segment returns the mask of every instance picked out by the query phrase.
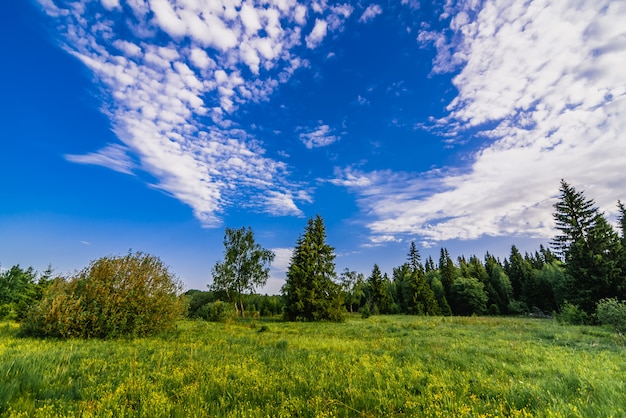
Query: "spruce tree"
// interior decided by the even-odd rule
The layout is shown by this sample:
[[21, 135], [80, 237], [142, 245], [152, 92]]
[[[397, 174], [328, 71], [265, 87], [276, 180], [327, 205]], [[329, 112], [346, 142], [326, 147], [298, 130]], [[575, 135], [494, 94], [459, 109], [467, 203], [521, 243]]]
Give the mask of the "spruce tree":
[[291, 321], [301, 320], [310, 321], [328, 320], [333, 321], [339, 321], [343, 320], [345, 309], [343, 305], [343, 296], [340, 286], [333, 281], [336, 277], [334, 258], [334, 248], [326, 243], [326, 234], [323, 219], [319, 215], [308, 220], [304, 233], [299, 237], [288, 268], [286, 282], [282, 289], [286, 304], [284, 312], [285, 319]]
[[574, 243], [586, 241], [590, 228], [593, 226], [598, 211], [593, 200], [587, 200], [582, 192], [577, 191], [565, 181], [561, 179], [560, 194], [558, 202], [554, 205], [555, 211], [553, 215], [557, 229], [560, 233], [553, 240], [552, 245], [559, 256], [563, 259], [567, 260], [567, 252]]
[[564, 296], [566, 301], [577, 306], [586, 312], [592, 314], [598, 301], [603, 298], [615, 297], [620, 295], [624, 280], [621, 269], [622, 247], [619, 237], [603, 215], [594, 205], [593, 200], [585, 198], [583, 193], [577, 191], [571, 186], [562, 180], [560, 189], [561, 193], [559, 201], [554, 205], [555, 209], [554, 217], [557, 230], [561, 233], [553, 240], [553, 246], [565, 260], [566, 268], [566, 279], [564, 285]]
[[441, 277], [441, 281], [444, 288], [445, 294], [447, 299], [449, 300], [450, 294], [450, 290], [453, 282], [456, 278], [457, 274], [457, 270], [446, 248], [441, 248], [439, 263], [439, 270]]
[[384, 280], [381, 271], [376, 263], [373, 268], [372, 273], [367, 279], [369, 299], [369, 308], [372, 313], [388, 313], [391, 303], [387, 294]]

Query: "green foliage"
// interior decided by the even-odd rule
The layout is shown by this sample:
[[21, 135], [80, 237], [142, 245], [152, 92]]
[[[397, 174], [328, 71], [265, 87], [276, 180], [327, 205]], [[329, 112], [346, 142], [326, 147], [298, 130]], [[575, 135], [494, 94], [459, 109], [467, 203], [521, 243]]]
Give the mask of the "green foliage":
[[272, 251], [265, 249], [255, 242], [253, 231], [249, 228], [243, 227], [239, 229], [226, 228], [223, 242], [225, 248], [223, 261], [216, 263], [212, 271], [213, 283], [210, 287], [215, 291], [223, 291], [234, 303], [235, 309], [240, 310], [241, 316], [245, 316], [244, 312], [243, 295], [245, 291], [252, 292], [258, 287], [264, 286], [269, 276], [269, 267], [275, 256]]
[[582, 325], [589, 324], [591, 321], [589, 314], [580, 308], [576, 305], [567, 302], [561, 307], [561, 311], [556, 314], [556, 318], [559, 323], [573, 325]]
[[585, 197], [583, 192], [580, 192], [563, 180], [561, 179], [559, 200], [554, 205], [555, 211], [553, 215], [557, 230], [561, 233], [554, 238], [552, 245], [563, 258], [567, 259], [567, 254], [570, 248], [574, 243], [584, 241], [593, 225], [598, 212], [596, 207], [594, 201]]
[[177, 295], [182, 287], [180, 283], [157, 257], [138, 252], [121, 257], [104, 257], [94, 261], [86, 268], [68, 280], [57, 279], [52, 283], [40, 303], [31, 310], [22, 326], [22, 330], [27, 334], [48, 337], [70, 338], [75, 337], [88, 338], [92, 337], [99, 338], [136, 337], [150, 335], [173, 327], [184, 311], [184, 300]]
[[367, 280], [367, 286], [368, 304], [371, 312], [374, 312], [378, 314], [389, 313], [391, 305], [391, 301], [387, 291], [386, 284], [378, 265], [375, 264], [371, 274]]
[[206, 304], [199, 308], [196, 314], [199, 318], [209, 321], [216, 322], [224, 322], [231, 319], [235, 318], [237, 314], [233, 306], [229, 303], [224, 302], [220, 301], [214, 301]]
[[606, 219], [594, 206], [593, 200], [587, 200], [582, 194], [562, 180], [560, 200], [556, 203], [554, 216], [557, 229], [562, 233], [554, 239], [554, 245], [564, 255], [567, 276], [564, 285], [565, 298], [588, 314], [593, 314], [597, 303], [603, 298], [619, 297], [626, 285], [626, 276], [622, 269], [624, 250], [620, 238]]
[[15, 265], [5, 272], [0, 271], [0, 319], [4, 318], [22, 320], [33, 303], [37, 301], [36, 278], [37, 275], [31, 267], [24, 270], [19, 265]]
[[335, 256], [333, 247], [327, 244], [325, 228], [322, 218], [318, 215], [314, 219], [310, 218], [303, 234], [299, 238], [295, 247], [287, 273], [286, 282], [282, 289], [285, 300], [284, 318], [289, 321], [303, 320], [308, 321], [318, 321], [323, 320], [340, 321], [344, 319], [345, 309], [343, 305], [343, 293], [340, 286], [333, 281], [336, 277], [334, 260]]
[[454, 314], [458, 315], [467, 316], [475, 314], [480, 315], [487, 313], [487, 304], [488, 298], [484, 291], [484, 284], [475, 278], [460, 277], [454, 281], [451, 288], [451, 306]]
[[603, 299], [598, 302], [596, 310], [596, 316], [598, 320], [602, 325], [606, 325], [611, 327], [618, 332], [622, 333], [626, 333], [626, 301], [620, 301], [615, 298], [606, 298], [608, 299]]
[[352, 313], [364, 304], [366, 295], [367, 286], [365, 282], [364, 275], [355, 271], [352, 271], [347, 268], [340, 274], [340, 283], [344, 296], [344, 301], [349, 312]]

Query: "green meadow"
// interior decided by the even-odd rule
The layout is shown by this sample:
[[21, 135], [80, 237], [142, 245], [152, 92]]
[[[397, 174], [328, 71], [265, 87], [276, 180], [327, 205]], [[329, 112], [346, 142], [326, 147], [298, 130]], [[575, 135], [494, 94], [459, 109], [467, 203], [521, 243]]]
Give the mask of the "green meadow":
[[288, 323], [265, 318], [218, 323], [199, 321], [180, 321], [176, 330], [160, 336], [130, 340], [48, 340], [18, 337], [19, 326], [12, 322], [0, 322], [0, 416], [17, 417], [264, 417], [399, 416], [450, 417], [484, 417], [507, 416], [538, 417], [626, 417], [626, 352], [624, 336], [599, 327], [563, 326], [552, 320], [523, 318], [375, 316], [365, 319], [352, 315], [345, 323]]

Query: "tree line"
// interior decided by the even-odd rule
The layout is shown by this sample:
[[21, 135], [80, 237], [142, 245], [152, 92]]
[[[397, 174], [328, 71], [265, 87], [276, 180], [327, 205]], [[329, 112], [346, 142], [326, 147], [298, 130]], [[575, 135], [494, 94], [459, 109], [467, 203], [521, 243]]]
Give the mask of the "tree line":
[[531, 314], [545, 316], [555, 313], [570, 322], [584, 323], [603, 322], [623, 327], [626, 323], [626, 207], [618, 200], [618, 226], [617, 231], [589, 198], [562, 180], [560, 194], [553, 213], [557, 233], [548, 249], [542, 246], [535, 252], [522, 254], [514, 245], [508, 257], [502, 260], [488, 253], [481, 258], [474, 255], [453, 260], [446, 248], [441, 248], [438, 261], [429, 257], [423, 261], [415, 242], [410, 243], [404, 264], [393, 268], [390, 276], [375, 264], [369, 276], [347, 269], [337, 275], [334, 248], [327, 243], [324, 221], [320, 215], [309, 219], [302, 234], [297, 239], [280, 296], [257, 295], [256, 290], [266, 284], [274, 254], [257, 243], [251, 228], [225, 229], [224, 256], [212, 269], [212, 282], [207, 291], [192, 290], [181, 296], [181, 283], [157, 257], [142, 253], [132, 253], [119, 257], [103, 257], [71, 277], [53, 277], [51, 267], [39, 276], [32, 268], [23, 269], [18, 266], [0, 272], [0, 317], [21, 321], [24, 332], [33, 335], [63, 337], [108, 337], [149, 335], [171, 327], [180, 314], [212, 320], [223, 320], [231, 316], [262, 315], [281, 316], [288, 321], [342, 321], [348, 312], [367, 316], [375, 314], [445, 315], [508, 315]]
[[[285, 320], [294, 321], [341, 320], [345, 312], [359, 312], [365, 316], [376, 314], [451, 315], [505, 315], [532, 314], [544, 316], [566, 312], [584, 321], [593, 321], [598, 303], [612, 299], [622, 306], [626, 295], [626, 207], [618, 200], [618, 232], [591, 200], [562, 179], [560, 186], [560, 194], [553, 213], [557, 233], [548, 249], [542, 245], [536, 252], [523, 254], [513, 245], [508, 257], [502, 260], [488, 253], [481, 258], [475, 255], [453, 259], [446, 248], [441, 248], [438, 261], [430, 257], [423, 261], [414, 241], [410, 245], [405, 263], [394, 268], [390, 277], [375, 264], [369, 277], [347, 268], [338, 275], [335, 270], [334, 249], [327, 244], [323, 219], [319, 215], [309, 220], [302, 235], [298, 238], [287, 273], [286, 282], [282, 289], [282, 313]], [[243, 316], [242, 289], [252, 291], [266, 283], [271, 254], [256, 244], [251, 229], [231, 230], [227, 228], [224, 243], [227, 257], [214, 268], [212, 291], [240, 297], [240, 311]], [[243, 247], [231, 237], [237, 233], [247, 235], [248, 245]], [[252, 270], [248, 264], [256, 264], [260, 274], [240, 274]], [[254, 251], [265, 254], [265, 258], [250, 258]], [[233, 253], [243, 257], [233, 264]], [[224, 264], [233, 269], [224, 274]]]

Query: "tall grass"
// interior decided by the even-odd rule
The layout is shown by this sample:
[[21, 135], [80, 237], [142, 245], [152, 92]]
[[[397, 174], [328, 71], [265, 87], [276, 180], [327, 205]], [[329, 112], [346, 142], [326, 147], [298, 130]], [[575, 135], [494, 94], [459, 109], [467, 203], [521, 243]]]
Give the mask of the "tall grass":
[[432, 417], [463, 416], [537, 416], [553, 417], [626, 416], [626, 350], [623, 337], [600, 328], [561, 326], [550, 320], [495, 318], [443, 318], [398, 316], [361, 318], [352, 316], [346, 323], [286, 323], [268, 320], [252, 320], [222, 324], [190, 321], [179, 322], [177, 330], [161, 336], [131, 340], [42, 340], [17, 337], [17, 325], [0, 322], [0, 415], [13, 417], [96, 416], [118, 417], [291, 416], [305, 417], [344, 416], [421, 416]]

